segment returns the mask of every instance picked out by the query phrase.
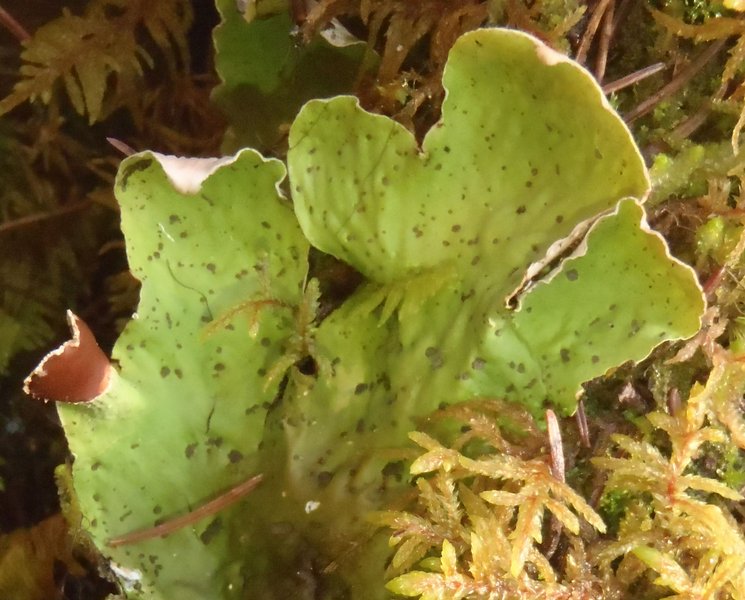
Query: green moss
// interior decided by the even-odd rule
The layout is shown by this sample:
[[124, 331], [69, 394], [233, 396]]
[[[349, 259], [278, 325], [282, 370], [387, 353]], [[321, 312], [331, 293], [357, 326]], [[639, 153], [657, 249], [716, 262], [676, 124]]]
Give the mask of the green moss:
[[599, 502], [598, 511], [608, 528], [608, 533], [613, 536], [617, 535], [621, 522], [625, 515], [630, 504], [639, 500], [639, 494], [624, 490], [609, 489], [605, 491], [601, 497]]

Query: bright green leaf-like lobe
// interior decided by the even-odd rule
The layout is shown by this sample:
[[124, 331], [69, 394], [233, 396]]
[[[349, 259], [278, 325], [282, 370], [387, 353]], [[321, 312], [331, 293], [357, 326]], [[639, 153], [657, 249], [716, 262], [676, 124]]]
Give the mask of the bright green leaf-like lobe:
[[[480, 354], [485, 367], [474, 374], [473, 387], [483, 395], [509, 394], [507, 386], [513, 385], [524, 403], [538, 407], [546, 400], [568, 412], [573, 410], [580, 384], [627, 360], [640, 361], [663, 340], [688, 338], [697, 331], [704, 301], [691, 269], [670, 256], [663, 238], [649, 231], [641, 206], [629, 199], [621, 203], [615, 213], [599, 220], [590, 231], [579, 253], [565, 262], [549, 281], [538, 283], [524, 298], [518, 310], [502, 318], [495, 316], [493, 335], [487, 335]], [[514, 356], [516, 348], [527, 354], [523, 369], [515, 362], [507, 361], [506, 369], [501, 357]]]
[[[581, 383], [625, 361], [642, 359], [662, 341], [689, 336], [697, 330], [704, 300], [691, 270], [670, 257], [661, 238], [647, 229], [638, 201], [647, 195], [649, 184], [643, 162], [624, 124], [608, 105], [590, 74], [528, 36], [514, 31], [484, 30], [465, 35], [454, 46], [443, 78], [448, 92], [441, 120], [418, 147], [412, 135], [390, 119], [363, 111], [352, 97], [308, 102], [291, 128], [288, 161], [291, 189], [299, 222], [311, 243], [358, 268], [370, 280], [318, 327], [315, 350], [331, 368], [310, 387], [292, 395], [274, 420], [266, 447], [275, 469], [284, 469], [287, 478], [277, 480], [277, 490], [286, 493], [284, 517], [311, 500], [316, 507], [297, 527], [336, 557], [370, 535], [360, 524], [368, 510], [381, 507], [400, 485], [404, 454], [393, 453], [422, 417], [441, 405], [488, 395], [521, 402], [539, 416], [547, 403], [572, 412]], [[585, 221], [603, 212], [578, 250], [551, 275], [518, 290], [518, 308], [508, 310], [504, 301], [520, 287], [527, 269]], [[370, 551], [359, 551], [338, 570], [364, 590], [380, 576], [381, 564]]]
[[283, 343], [291, 331], [292, 313], [278, 304], [263, 309], [255, 338], [249, 335], [248, 319], [240, 315], [212, 330], [207, 327], [241, 301], [270, 297], [289, 305], [298, 303], [306, 269], [307, 245], [288, 207], [281, 201], [276, 186], [285, 173], [279, 161], [267, 161], [253, 151], [243, 151], [233, 158], [216, 161], [162, 157], [146, 153], [123, 161], [116, 186], [131, 268], [143, 284], [138, 312], [118, 341], [113, 354], [119, 371], [106, 394], [88, 404], [58, 407], [75, 460], [73, 481], [93, 539], [145, 598], [239, 598], [243, 543], [233, 522], [247, 508], [240, 504], [168, 536], [117, 548], [105, 548], [106, 540], [177, 517], [216, 497], [256, 473], [255, 451], [261, 439], [266, 409], [276, 393], [276, 384], [264, 392], [263, 375], [281, 354]]
[[644, 165], [623, 122], [613, 113], [589, 74], [566, 60], [548, 66], [544, 55], [549, 51], [532, 37], [516, 32], [482, 30], [463, 36], [452, 49], [443, 80], [448, 91], [441, 122], [427, 134], [420, 152], [413, 135], [392, 120], [364, 112], [353, 97], [307, 103], [290, 131], [289, 167], [296, 210], [304, 231], [314, 245], [347, 261], [375, 281], [388, 282], [452, 263], [463, 269], [462, 277], [478, 280], [487, 269], [506, 295], [517, 285], [530, 262], [542, 258], [551, 243], [569, 234], [577, 223], [611, 207], [622, 196], [644, 197], [649, 185]]

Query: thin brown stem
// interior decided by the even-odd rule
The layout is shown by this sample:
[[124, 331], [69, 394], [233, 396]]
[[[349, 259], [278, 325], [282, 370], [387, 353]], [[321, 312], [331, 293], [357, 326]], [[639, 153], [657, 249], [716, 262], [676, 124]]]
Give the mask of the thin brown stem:
[[[547, 430], [549, 442], [550, 456], [550, 470], [554, 478], [564, 483], [565, 481], [565, 460], [560, 429], [557, 417], [551, 409], [547, 409], [546, 414]], [[545, 551], [546, 557], [551, 558], [556, 552], [563, 527], [560, 521], [553, 515], [551, 515], [550, 527], [551, 533]]]
[[599, 1], [588, 23], [581, 40], [575, 58], [575, 60], [581, 64], [585, 63], [589, 50], [596, 33], [601, 20], [611, 0], [599, 0]]
[[108, 540], [107, 544], [110, 548], [137, 543], [159, 537], [165, 537], [191, 524], [227, 508], [241, 499], [254, 489], [262, 481], [263, 475], [257, 475], [230, 489], [212, 500], [193, 510], [183, 515], [156, 526], [139, 530]]
[[561, 434], [558, 420], [554, 412], [550, 408], [546, 412], [546, 418], [549, 443], [552, 475], [561, 482], [565, 482], [565, 462]]
[[666, 400], [668, 413], [675, 418], [679, 414], [682, 406], [681, 399], [679, 391], [676, 387], [672, 387], [668, 392]]
[[607, 64], [607, 59], [610, 45], [614, 31], [613, 22], [614, 24], [615, 0], [612, 0], [608, 5], [603, 18], [603, 22], [600, 34], [596, 58], [595, 71], [595, 77], [600, 84], [604, 77]]
[[88, 200], [83, 200], [74, 202], [55, 209], [22, 217], [0, 224], [0, 234], [6, 233], [13, 230], [18, 229], [44, 221], [62, 216], [85, 209], [92, 203]]
[[106, 139], [108, 143], [121, 153], [126, 156], [130, 156], [136, 153], [136, 151], [128, 145], [122, 141], [112, 137], [107, 137]]
[[577, 409], [575, 415], [581, 442], [585, 448], [590, 448], [591, 444], [589, 434], [589, 429], [584, 404], [584, 402], [581, 398], [578, 402]]
[[665, 69], [666, 67], [665, 63], [656, 63], [654, 64], [634, 72], [611, 82], [602, 87], [603, 92], [608, 95], [635, 84]]
[[726, 39], [720, 39], [708, 46], [705, 50], [701, 52], [697, 58], [684, 68], [666, 85], [657, 92], [638, 105], [623, 117], [628, 124], [629, 123], [642, 116], [652, 111], [659, 103], [677, 93], [715, 57], [727, 41]]
[[16, 19], [1, 6], [0, 7], [0, 24], [22, 43], [31, 39], [31, 35], [26, 30]]

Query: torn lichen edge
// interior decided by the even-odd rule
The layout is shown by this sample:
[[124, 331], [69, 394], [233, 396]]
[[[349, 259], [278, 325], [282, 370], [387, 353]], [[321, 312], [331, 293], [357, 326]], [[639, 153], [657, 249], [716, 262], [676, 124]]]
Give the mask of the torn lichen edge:
[[[584, 254], [584, 250], [578, 254], [595, 223], [602, 218], [618, 212], [618, 206], [623, 199], [619, 199], [615, 207], [602, 212], [578, 223], [569, 235], [555, 241], [548, 249], [544, 257], [529, 265], [521, 282], [505, 299], [505, 307], [512, 308], [519, 304], [519, 300], [532, 286], [532, 282], [538, 274], [548, 265], [558, 259], [581, 238], [580, 246], [567, 258], [572, 258]], [[564, 64], [568, 64], [582, 72], [593, 85], [602, 107], [620, 123], [632, 141], [633, 136], [627, 124], [609, 102], [606, 94], [591, 72], [583, 66], [562, 53], [550, 47], [534, 36], [522, 31], [512, 31], [516, 35], [521, 36], [533, 42], [538, 59], [544, 64], [550, 67]], [[643, 172], [646, 180], [646, 192], [636, 200], [641, 205], [647, 200], [651, 192], [652, 183], [648, 169], [644, 168]], [[560, 266], [547, 276], [545, 282], [549, 281], [561, 269]], [[638, 147], [634, 144], [640, 163], [644, 165], [644, 160]], [[646, 227], [645, 231], [651, 231], [644, 218], [642, 228]], [[445, 87], [445, 103], [450, 90]], [[477, 32], [468, 32], [463, 38], [473, 35]]]
[[[195, 195], [200, 192], [205, 182], [220, 169], [235, 163], [243, 153], [252, 153], [261, 159], [263, 163], [273, 163], [281, 166], [281, 171], [276, 183], [275, 188], [280, 198], [286, 198], [280, 186], [286, 175], [286, 167], [282, 161], [272, 158], [266, 158], [259, 152], [251, 148], [244, 148], [230, 156], [204, 158], [167, 155], [151, 151], [145, 151], [128, 158], [125, 162], [140, 160], [149, 157], [155, 158], [162, 168], [165, 175], [176, 191], [184, 195]], [[127, 171], [121, 166], [117, 179], [125, 179]]]

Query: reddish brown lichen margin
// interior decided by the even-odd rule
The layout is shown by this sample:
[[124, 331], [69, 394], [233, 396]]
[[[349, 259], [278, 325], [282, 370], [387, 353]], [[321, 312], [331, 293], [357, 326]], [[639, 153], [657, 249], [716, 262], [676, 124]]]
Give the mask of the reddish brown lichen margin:
[[73, 403], [90, 401], [101, 395], [108, 387], [113, 370], [108, 358], [100, 348], [88, 326], [69, 310], [67, 316], [73, 338], [46, 355], [24, 382], [24, 391], [32, 397], [49, 401], [69, 402]]

